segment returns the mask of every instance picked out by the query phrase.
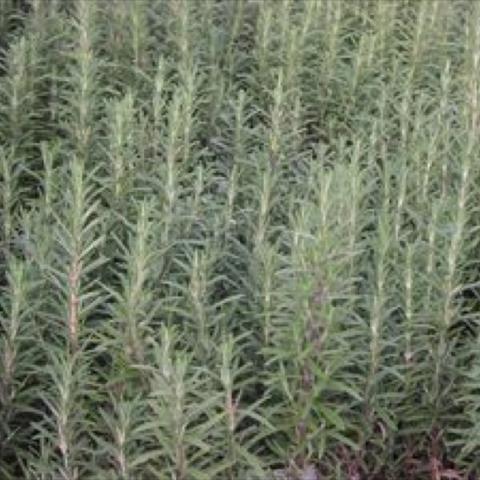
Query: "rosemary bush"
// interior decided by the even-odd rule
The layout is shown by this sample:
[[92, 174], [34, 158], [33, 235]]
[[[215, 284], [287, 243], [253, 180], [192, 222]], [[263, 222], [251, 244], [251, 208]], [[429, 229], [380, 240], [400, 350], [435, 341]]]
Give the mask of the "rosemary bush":
[[0, 0], [0, 478], [39, 480], [121, 479], [126, 480], [245, 480], [480, 479], [480, 352], [478, 243], [480, 215], [480, 3], [476, 0], [132, 0]]

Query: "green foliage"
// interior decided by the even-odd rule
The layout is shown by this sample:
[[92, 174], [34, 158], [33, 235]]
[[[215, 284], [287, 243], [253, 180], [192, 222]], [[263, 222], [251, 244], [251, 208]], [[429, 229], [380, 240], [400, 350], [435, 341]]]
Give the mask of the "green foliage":
[[0, 479], [265, 480], [476, 478], [480, 475], [480, 351], [478, 250], [479, 246], [480, 2], [465, 0], [219, 0], [0, 0]]

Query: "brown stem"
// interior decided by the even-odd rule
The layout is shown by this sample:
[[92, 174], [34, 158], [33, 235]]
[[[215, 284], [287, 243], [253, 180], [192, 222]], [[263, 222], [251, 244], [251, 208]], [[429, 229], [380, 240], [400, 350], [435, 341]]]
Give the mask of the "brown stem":
[[77, 293], [79, 286], [79, 279], [81, 271], [81, 264], [76, 256], [72, 263], [69, 275], [69, 288], [70, 292], [69, 301], [68, 325], [70, 346], [72, 351], [76, 351], [78, 347], [79, 323], [79, 298]]

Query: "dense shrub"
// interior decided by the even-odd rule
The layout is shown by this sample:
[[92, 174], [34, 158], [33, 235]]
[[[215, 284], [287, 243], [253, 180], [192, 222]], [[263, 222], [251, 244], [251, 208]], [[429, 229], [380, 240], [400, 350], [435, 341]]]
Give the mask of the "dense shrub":
[[478, 285], [480, 178], [480, 3], [475, 0], [364, 1], [316, 0], [0, 0], [0, 479], [83, 479], [165, 480], [474, 479], [480, 475], [480, 347]]

